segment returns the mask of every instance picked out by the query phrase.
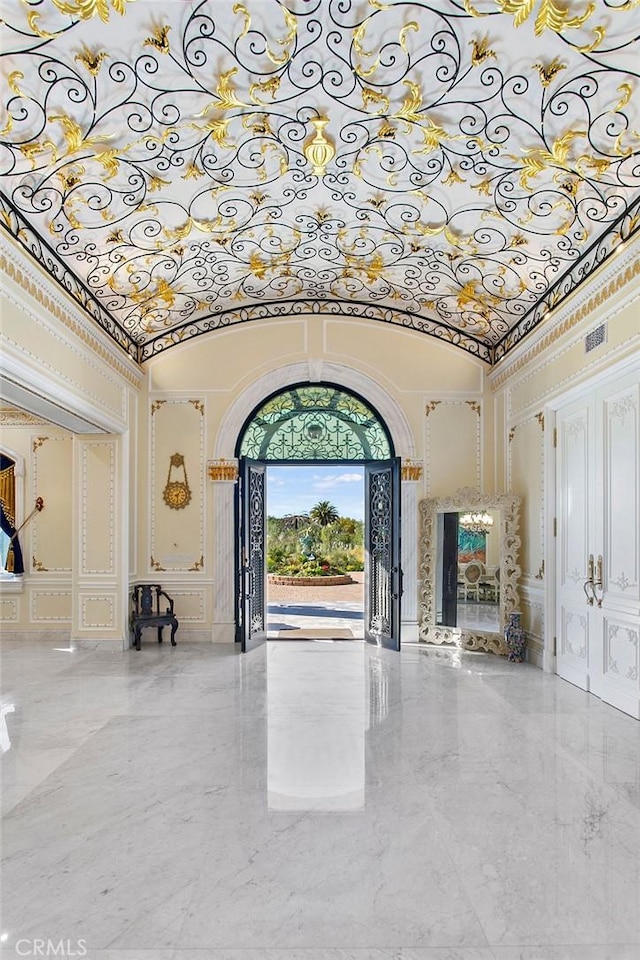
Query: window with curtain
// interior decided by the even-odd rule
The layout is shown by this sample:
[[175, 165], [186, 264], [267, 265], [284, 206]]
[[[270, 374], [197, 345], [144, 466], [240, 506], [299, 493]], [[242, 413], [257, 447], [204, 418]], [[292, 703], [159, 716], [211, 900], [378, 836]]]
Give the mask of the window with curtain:
[[0, 557], [3, 572], [14, 574], [23, 574], [24, 568], [21, 548], [16, 532], [16, 521], [15, 512], [16, 508], [15, 485], [15, 462], [7, 456], [0, 453]]

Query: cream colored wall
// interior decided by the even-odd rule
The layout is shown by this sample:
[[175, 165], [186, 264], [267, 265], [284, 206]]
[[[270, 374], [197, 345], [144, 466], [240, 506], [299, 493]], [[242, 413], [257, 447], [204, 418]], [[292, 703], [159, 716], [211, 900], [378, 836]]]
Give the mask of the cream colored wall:
[[[127, 637], [129, 569], [129, 520], [138, 492], [130, 496], [130, 466], [134, 458], [137, 421], [136, 392], [145, 375], [75, 304], [62, 289], [50, 281], [35, 262], [28, 261], [16, 244], [4, 236], [0, 237], [1, 288], [0, 303], [0, 371], [3, 377], [3, 397], [16, 389], [31, 415], [0, 412], [1, 443], [24, 458], [23, 517], [37, 495], [44, 497], [45, 509], [24, 532], [26, 575], [18, 581], [0, 583], [0, 621], [4, 633], [28, 634], [59, 631], [72, 641], [90, 645], [107, 641], [120, 648]], [[83, 434], [72, 434], [60, 427], [71, 424]], [[58, 427], [42, 420], [42, 416], [60, 421]]]
[[72, 482], [73, 437], [70, 433], [25, 415], [5, 416], [0, 411], [0, 448], [14, 458], [22, 458], [23, 474], [16, 477], [17, 526], [19, 526], [33, 508], [37, 496], [44, 499], [44, 510], [36, 514], [19, 535], [25, 569], [21, 592], [15, 592], [10, 585], [4, 584], [0, 599], [0, 624], [3, 630], [26, 630], [35, 631], [70, 630], [72, 615]]
[[37, 496], [44, 500], [44, 510], [34, 514], [19, 534], [25, 569], [23, 577], [0, 582], [0, 624], [3, 634], [22, 636], [59, 634], [78, 643], [110, 641], [121, 647], [126, 631], [128, 579], [124, 556], [128, 534], [127, 516], [122, 506], [126, 486], [122, 469], [123, 438], [105, 434], [79, 436], [25, 414], [0, 410], [0, 448], [20, 464], [16, 484], [17, 526], [30, 514]]
[[[209, 638], [216, 585], [212, 563], [216, 533], [214, 526], [214, 483], [206, 477], [206, 462], [215, 458], [221, 431], [234, 402], [260, 378], [267, 377], [261, 399], [277, 387], [269, 376], [293, 364], [302, 364], [303, 380], [330, 380], [336, 364], [377, 383], [400, 410], [413, 435], [414, 449], [397, 451], [416, 462], [421, 472], [416, 499], [431, 493], [451, 493], [462, 485], [480, 489], [493, 474], [492, 457], [486, 447], [485, 414], [493, 420], [492, 395], [486, 392], [485, 365], [453, 347], [404, 329], [371, 322], [314, 315], [281, 320], [275, 319], [231, 327], [212, 336], [199, 338], [166, 352], [148, 364], [147, 392], [140, 395], [139, 438], [148, 455], [148, 470], [140, 468], [140, 488], [146, 491], [139, 499], [137, 570], [139, 579], [159, 581], [170, 586], [184, 637]], [[192, 499], [186, 508], [174, 511], [162, 500], [171, 457], [175, 452], [184, 456]], [[403, 517], [403, 530], [418, 523], [417, 509], [415, 517]]]
[[[74, 629], [86, 638], [117, 637], [123, 633], [128, 587], [133, 580], [159, 580], [172, 586], [183, 633], [210, 638], [217, 588], [212, 567], [215, 539], [213, 483], [205, 471], [234, 403], [251, 385], [291, 364], [301, 364], [302, 380], [322, 381], [333, 364], [376, 383], [401, 412], [413, 438], [412, 448], [400, 451], [417, 469], [417, 497], [444, 495], [464, 486], [489, 492], [511, 489], [523, 496], [522, 606], [534, 662], [542, 662], [546, 592], [544, 561], [549, 549], [548, 484], [551, 406], [557, 397], [639, 349], [640, 329], [638, 304], [639, 244], [625, 252], [487, 376], [486, 366], [455, 348], [397, 326], [319, 315], [238, 325], [172, 349], [146, 365], [144, 384], [133, 367], [60, 293], [50, 301], [42, 294], [34, 265], [25, 266], [25, 277], [10, 268], [2, 314], [4, 362], [20, 364], [40, 390], [122, 434], [107, 441], [100, 437], [74, 441], [56, 428], [13, 427], [8, 447], [23, 449], [26, 463], [25, 491], [33, 493], [35, 478], [58, 476], [68, 468], [70, 445], [77, 447], [71, 470], [76, 498], [71, 508], [65, 490], [37, 491], [51, 502], [29, 540], [26, 555], [36, 558], [22, 594], [1, 594], [2, 626], [66, 627], [70, 618], [69, 558], [71, 554]], [[172, 453], [184, 455], [192, 498], [185, 510], [170, 510], [162, 496]], [[607, 323], [607, 341], [587, 356], [583, 336], [602, 321]], [[91, 535], [91, 519], [102, 511], [109, 524], [109, 537]], [[70, 549], [62, 518], [71, 510], [78, 533]], [[99, 563], [83, 552], [88, 543], [102, 555]], [[82, 471], [99, 481], [82, 485]], [[104, 513], [105, 498], [115, 510]]]
[[[532, 662], [552, 668], [553, 626], [549, 608], [550, 593], [547, 572], [553, 536], [553, 448], [554, 406], [567, 391], [587, 387], [592, 379], [614, 368], [640, 349], [640, 240], [628, 245], [614, 261], [600, 270], [593, 280], [544, 321], [539, 330], [503, 361], [488, 377], [490, 386], [494, 393], [496, 486], [511, 489], [522, 496], [521, 532], [522, 542], [519, 560], [522, 569], [521, 586], [521, 606]], [[606, 341], [587, 354], [585, 348], [585, 336], [603, 323], [606, 329]]]

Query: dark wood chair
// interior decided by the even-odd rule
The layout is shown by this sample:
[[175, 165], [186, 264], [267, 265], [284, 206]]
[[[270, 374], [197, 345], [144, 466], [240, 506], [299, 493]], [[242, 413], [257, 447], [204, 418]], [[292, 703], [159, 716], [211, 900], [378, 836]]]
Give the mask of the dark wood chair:
[[[135, 587], [132, 594], [132, 610], [130, 620], [130, 628], [131, 644], [135, 646], [137, 650], [141, 650], [141, 632], [146, 627], [157, 627], [158, 633], [158, 643], [162, 642], [162, 633], [164, 626], [171, 626], [171, 645], [176, 646], [175, 636], [179, 623], [174, 611], [174, 602], [164, 590], [158, 584], [143, 584]], [[168, 606], [164, 605], [161, 598], [166, 599]]]

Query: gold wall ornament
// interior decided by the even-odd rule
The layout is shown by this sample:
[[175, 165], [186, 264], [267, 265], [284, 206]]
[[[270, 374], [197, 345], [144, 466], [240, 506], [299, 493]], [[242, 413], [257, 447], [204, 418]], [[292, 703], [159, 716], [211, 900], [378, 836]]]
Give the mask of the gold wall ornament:
[[220, 459], [208, 462], [208, 476], [210, 480], [215, 481], [235, 482], [238, 477], [238, 461], [234, 459], [219, 458]]
[[418, 481], [422, 479], [424, 471], [423, 466], [423, 461], [410, 459], [411, 458], [403, 458], [401, 468], [401, 479], [404, 481]]
[[319, 117], [309, 120], [315, 130], [315, 134], [306, 141], [303, 148], [304, 154], [308, 162], [312, 165], [314, 174], [319, 177], [323, 176], [327, 166], [331, 161], [335, 155], [336, 151], [335, 145], [324, 135], [324, 129], [328, 123], [328, 118], [322, 117]]
[[[171, 456], [167, 480], [163, 493], [164, 502], [172, 509], [181, 509], [187, 506], [191, 500], [192, 495], [189, 487], [183, 455], [177, 453]], [[181, 470], [183, 479], [176, 479], [175, 471]], [[174, 472], [172, 480], [172, 470]]]

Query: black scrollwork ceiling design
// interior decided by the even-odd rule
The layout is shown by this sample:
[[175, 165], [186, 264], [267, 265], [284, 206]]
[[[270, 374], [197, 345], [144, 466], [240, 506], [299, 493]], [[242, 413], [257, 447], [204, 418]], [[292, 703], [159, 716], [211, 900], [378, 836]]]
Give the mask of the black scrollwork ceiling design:
[[637, 0], [435, 0], [428, 2], [365, 0], [261, 0], [193, 2], [130, 0], [3, 0], [3, 94], [0, 121], [1, 222], [133, 357], [141, 361], [191, 337], [237, 322], [316, 311], [367, 317], [397, 324], [449, 341], [490, 363], [497, 361], [640, 226], [640, 97], [638, 93], [640, 10]]

